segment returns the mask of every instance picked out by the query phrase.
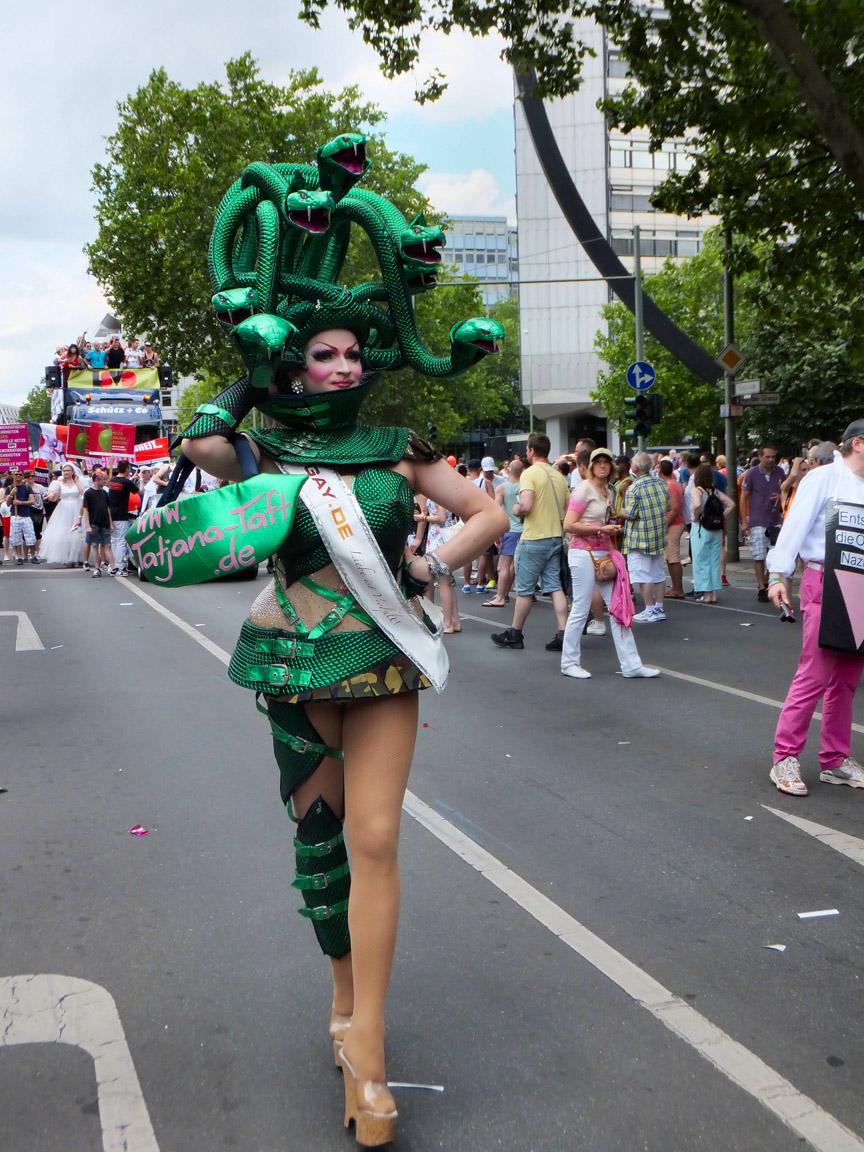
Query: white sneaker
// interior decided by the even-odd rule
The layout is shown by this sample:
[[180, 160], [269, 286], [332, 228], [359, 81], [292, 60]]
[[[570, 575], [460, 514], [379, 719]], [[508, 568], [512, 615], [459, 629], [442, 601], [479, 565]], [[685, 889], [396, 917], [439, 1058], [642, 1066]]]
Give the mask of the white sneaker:
[[584, 679], [591, 678], [591, 674], [579, 665], [571, 665], [566, 668], [561, 669], [562, 675], [572, 678], [579, 679]]
[[586, 632], [587, 635], [602, 636], [606, 634], [607, 628], [605, 621], [599, 621], [592, 619], [589, 623]]
[[820, 781], [832, 784], [844, 784], [854, 788], [864, 789], [864, 767], [851, 757], [847, 757], [840, 765], [820, 772]]
[[795, 756], [787, 756], [778, 763], [774, 764], [769, 774], [770, 778], [779, 791], [792, 795], [807, 795], [808, 790], [800, 775], [800, 762]]
[[630, 672], [621, 672], [625, 678], [653, 678], [660, 675], [659, 669], [647, 666], [641, 666], [640, 668]]
[[664, 609], [662, 605], [655, 605], [653, 609], [654, 618], [659, 621], [665, 621], [667, 618]]
[[652, 608], [646, 608], [641, 612], [633, 616], [633, 622], [638, 623], [644, 623], [655, 622], [658, 618], [654, 609]]

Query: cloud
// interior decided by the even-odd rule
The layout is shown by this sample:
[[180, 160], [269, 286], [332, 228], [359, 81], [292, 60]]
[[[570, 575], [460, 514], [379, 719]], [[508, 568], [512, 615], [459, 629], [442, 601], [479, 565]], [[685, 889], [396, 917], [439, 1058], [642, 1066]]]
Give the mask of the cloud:
[[[463, 124], [472, 120], [485, 120], [496, 111], [512, 108], [514, 96], [512, 70], [499, 58], [505, 42], [496, 34], [478, 39], [458, 30], [449, 34], [431, 33], [423, 38], [420, 62], [414, 73], [387, 80], [368, 50], [345, 76], [345, 83], [357, 83], [366, 98], [375, 101], [395, 114], [411, 111], [425, 124]], [[414, 101], [415, 90], [435, 67], [444, 74], [449, 87], [437, 102], [420, 105]]]
[[[418, 75], [423, 78], [435, 66], [447, 74], [450, 87], [438, 103], [421, 107], [413, 101], [415, 81], [411, 76], [388, 82], [378, 68], [377, 56], [337, 8], [325, 11], [318, 33], [298, 20], [299, 0], [272, 7], [263, 19], [245, 21], [234, 0], [177, 4], [175, 0], [152, 0], [145, 6], [122, 2], [107, 10], [103, 0], [44, 0], [38, 5], [13, 5], [3, 14], [6, 40], [20, 49], [6, 53], [0, 76], [0, 104], [8, 188], [0, 201], [0, 255], [4, 279], [0, 291], [0, 401], [18, 404], [39, 380], [58, 343], [74, 338], [107, 310], [97, 285], [87, 274], [81, 247], [96, 234], [90, 173], [95, 162], [111, 163], [104, 141], [117, 127], [117, 104], [146, 83], [152, 70], [163, 67], [171, 80], [185, 86], [224, 80], [224, 62], [250, 51], [266, 79], [281, 83], [289, 70], [317, 68], [330, 91], [357, 83], [365, 99], [379, 103], [396, 119], [409, 115], [402, 149], [424, 160], [424, 131], [438, 139], [436, 169], [493, 164], [482, 148], [512, 155], [512, 130], [498, 113], [513, 106], [510, 69], [498, 59], [502, 42], [495, 36], [477, 40], [460, 33], [426, 36]], [[513, 210], [494, 192], [490, 201], [496, 212]], [[471, 158], [466, 142], [473, 130], [478, 150]], [[462, 149], [449, 149], [449, 126]], [[454, 212], [448, 194], [441, 193], [441, 205]], [[458, 177], [439, 176], [443, 184]]]
[[515, 223], [515, 198], [502, 196], [498, 182], [490, 172], [481, 168], [475, 168], [469, 173], [444, 173], [426, 172], [417, 183], [436, 210], [453, 215], [505, 215], [511, 223]]
[[14, 279], [4, 278], [0, 287], [0, 403], [21, 404], [32, 387], [39, 383], [45, 366], [52, 362], [56, 346], [77, 339], [85, 328], [92, 329], [108, 309], [96, 283], [86, 275], [86, 259], [76, 246], [69, 244], [0, 244], [0, 267], [15, 269]]

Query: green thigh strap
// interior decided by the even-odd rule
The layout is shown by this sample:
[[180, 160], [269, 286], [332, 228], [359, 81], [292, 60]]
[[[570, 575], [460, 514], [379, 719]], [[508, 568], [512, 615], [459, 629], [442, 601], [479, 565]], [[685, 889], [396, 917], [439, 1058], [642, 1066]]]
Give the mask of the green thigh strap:
[[344, 757], [342, 751], [323, 744], [319, 735], [307, 717], [302, 704], [288, 704], [271, 698], [265, 708], [256, 697], [256, 706], [269, 720], [272, 732], [275, 757], [280, 770], [280, 792], [283, 803], [289, 805], [291, 794], [315, 771], [325, 755], [340, 760]]

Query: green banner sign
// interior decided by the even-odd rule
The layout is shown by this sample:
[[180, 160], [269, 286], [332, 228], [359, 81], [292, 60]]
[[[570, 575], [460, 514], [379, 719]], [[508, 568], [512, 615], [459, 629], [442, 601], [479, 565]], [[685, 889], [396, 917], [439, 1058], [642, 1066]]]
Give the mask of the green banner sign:
[[179, 587], [211, 580], [258, 564], [275, 553], [291, 530], [299, 491], [306, 479], [306, 475], [260, 474], [253, 478], [209, 492], [187, 496], [162, 507], [151, 508], [129, 528], [127, 543], [139, 568], [149, 581], [171, 587]]

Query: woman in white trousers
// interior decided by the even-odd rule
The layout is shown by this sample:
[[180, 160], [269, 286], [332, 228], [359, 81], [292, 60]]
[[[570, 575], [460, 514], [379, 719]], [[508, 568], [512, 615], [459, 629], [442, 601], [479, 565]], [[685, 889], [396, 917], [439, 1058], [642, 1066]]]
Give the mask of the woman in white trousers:
[[[581, 666], [581, 644], [583, 628], [589, 614], [594, 588], [598, 588], [608, 611], [617, 582], [628, 577], [617, 574], [613, 580], [596, 580], [595, 561], [599, 564], [610, 557], [613, 539], [620, 534], [620, 528], [614, 521], [614, 490], [609, 481], [615, 459], [607, 448], [597, 448], [592, 452], [588, 477], [574, 489], [563, 524], [564, 531], [572, 534], [568, 557], [572, 580], [572, 602], [563, 640], [561, 671], [566, 676], [576, 679], [590, 679], [591, 673]], [[622, 673], [626, 678], [647, 678], [659, 675], [658, 669], [644, 666], [639, 656], [631, 628], [623, 626], [610, 612], [611, 632]]]

